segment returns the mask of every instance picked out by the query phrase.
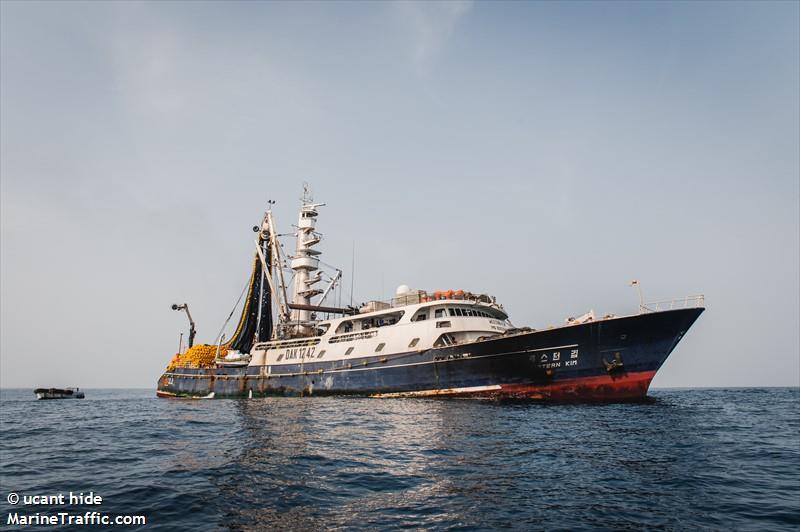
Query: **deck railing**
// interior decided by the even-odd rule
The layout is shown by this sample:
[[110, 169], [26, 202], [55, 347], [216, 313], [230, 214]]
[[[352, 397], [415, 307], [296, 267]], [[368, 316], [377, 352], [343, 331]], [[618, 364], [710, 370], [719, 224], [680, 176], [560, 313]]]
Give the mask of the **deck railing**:
[[704, 299], [704, 295], [700, 294], [701, 295], [693, 295], [680, 298], [650, 302], [640, 304], [639, 314], [670, 310], [696, 308], [701, 308], [705, 306]]

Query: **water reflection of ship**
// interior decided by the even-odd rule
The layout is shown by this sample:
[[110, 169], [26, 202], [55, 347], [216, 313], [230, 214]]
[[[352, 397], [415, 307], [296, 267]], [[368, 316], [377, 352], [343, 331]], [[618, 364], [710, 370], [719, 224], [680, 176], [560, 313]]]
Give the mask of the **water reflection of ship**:
[[[327, 306], [324, 302], [341, 283], [341, 269], [324, 274], [317, 247], [323, 236], [315, 229], [321, 203], [315, 203], [306, 188], [295, 232], [296, 242], [294, 255], [285, 257], [271, 210], [267, 210], [257, 231], [253, 269], [236, 331], [225, 345], [194, 346], [183, 355], [178, 354], [158, 382], [159, 397], [256, 397], [272, 395], [466, 396], [547, 400], [637, 400], [645, 397], [653, 376], [704, 309], [704, 296], [693, 296], [656, 304], [641, 304], [637, 315], [596, 317], [593, 312], [567, 320], [564, 325], [541, 330], [513, 327], [503, 306], [488, 295], [460, 290], [432, 291], [416, 290], [402, 284], [391, 301], [371, 301], [358, 307]], [[290, 300], [287, 279], [291, 280], [293, 296]]]
[[[381, 527], [380, 519], [392, 519], [390, 510], [430, 505], [459, 491], [452, 477], [434, 472], [444, 464], [443, 460], [466, 464], [477, 459], [478, 447], [466, 441], [475, 435], [470, 429], [460, 436], [454, 431], [475, 423], [474, 411], [450, 402], [403, 399], [377, 403], [363, 399], [350, 399], [344, 407], [338, 398], [294, 399], [271, 398], [263, 401], [240, 401], [235, 403], [237, 428], [243, 432], [236, 467], [238, 473], [217, 484], [222, 497], [238, 502], [227, 511], [226, 523], [236, 529], [273, 529], [306, 530], [352, 526], [354, 516], [359, 515], [361, 527]], [[369, 416], [370, 422], [365, 425], [363, 416]], [[460, 456], [453, 448], [465, 451]], [[373, 523], [368, 521], [371, 515], [377, 520]], [[265, 418], [276, 422], [265, 423]]]

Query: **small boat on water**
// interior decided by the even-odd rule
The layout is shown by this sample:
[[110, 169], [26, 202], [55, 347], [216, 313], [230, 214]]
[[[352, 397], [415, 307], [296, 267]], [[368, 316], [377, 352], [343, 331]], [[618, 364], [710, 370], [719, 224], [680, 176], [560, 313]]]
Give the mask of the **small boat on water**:
[[77, 388], [74, 389], [70, 388], [61, 389], [57, 388], [36, 388], [34, 391], [38, 400], [47, 399], [68, 399], [72, 398], [77, 399], [81, 399], [85, 398], [84, 392]]

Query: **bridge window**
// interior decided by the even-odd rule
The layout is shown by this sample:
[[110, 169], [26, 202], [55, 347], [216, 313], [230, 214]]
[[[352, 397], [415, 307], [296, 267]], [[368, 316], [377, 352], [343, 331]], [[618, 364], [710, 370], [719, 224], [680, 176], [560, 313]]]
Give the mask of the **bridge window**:
[[451, 308], [448, 308], [449, 315], [452, 317], [475, 317], [494, 318], [489, 312], [479, 309]]
[[336, 331], [336, 334], [343, 333], [347, 333], [352, 332], [353, 328], [353, 324], [352, 321], [343, 321], [338, 327]]
[[405, 312], [406, 311], [400, 311], [398, 312], [384, 313], [361, 320], [361, 330], [367, 330], [371, 328], [376, 328], [395, 325], [400, 321]]

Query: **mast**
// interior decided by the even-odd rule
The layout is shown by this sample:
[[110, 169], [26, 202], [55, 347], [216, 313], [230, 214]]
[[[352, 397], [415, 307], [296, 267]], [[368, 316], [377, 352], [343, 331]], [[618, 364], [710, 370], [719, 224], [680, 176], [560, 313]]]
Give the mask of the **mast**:
[[[313, 286], [321, 280], [318, 255], [322, 252], [312, 248], [321, 241], [322, 235], [315, 231], [316, 218], [318, 214], [317, 208], [326, 204], [322, 203], [313, 203], [313, 198], [308, 184], [304, 184], [304, 193], [302, 198], [296, 233], [296, 249], [295, 254], [291, 259], [290, 267], [294, 272], [293, 299], [293, 305], [309, 307], [311, 303], [311, 298], [322, 293], [323, 291]], [[311, 333], [311, 311], [298, 308], [292, 310], [291, 319], [296, 335], [306, 335]]]

